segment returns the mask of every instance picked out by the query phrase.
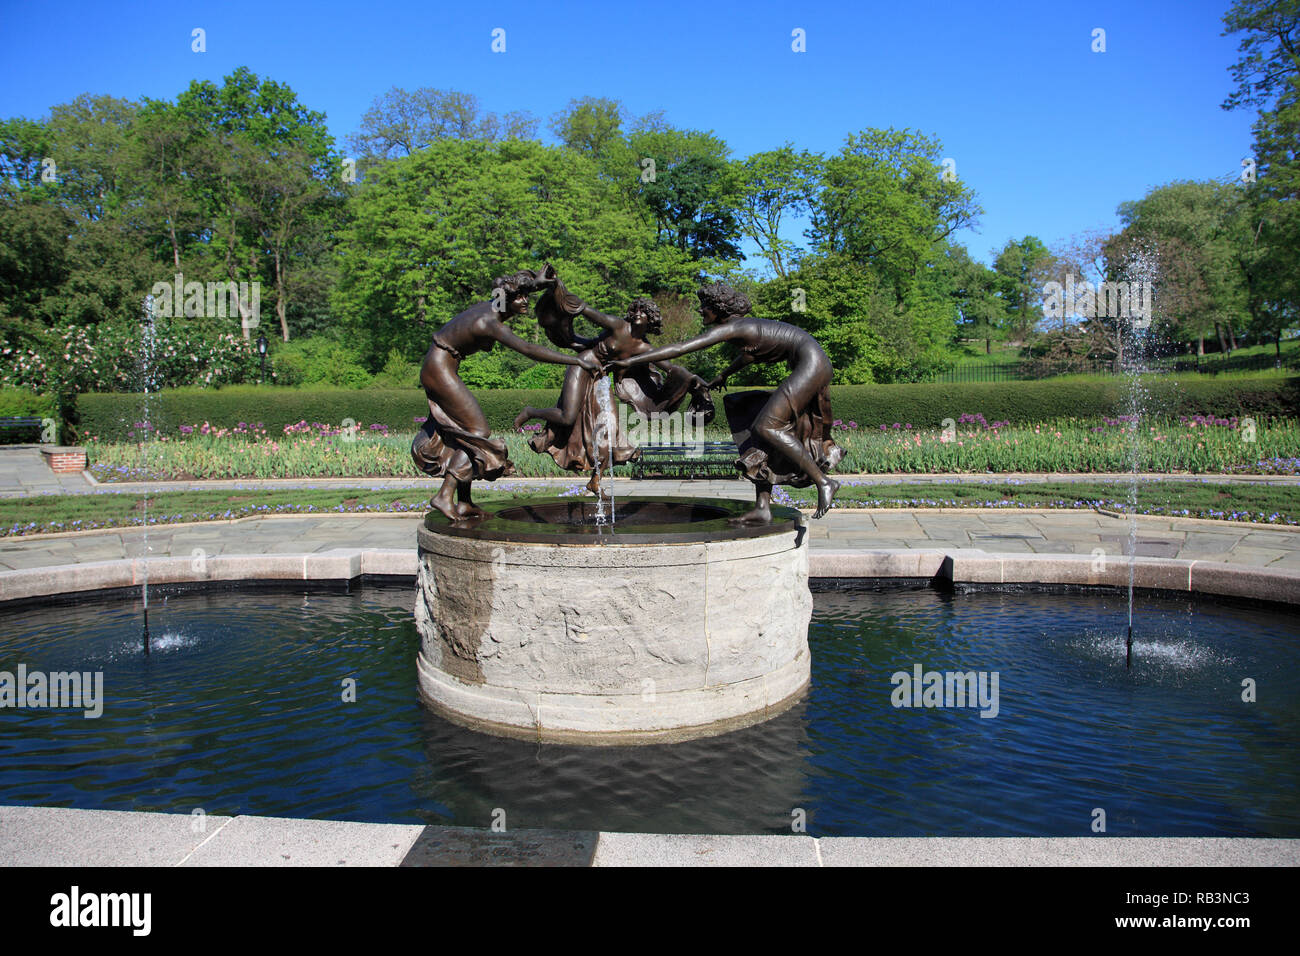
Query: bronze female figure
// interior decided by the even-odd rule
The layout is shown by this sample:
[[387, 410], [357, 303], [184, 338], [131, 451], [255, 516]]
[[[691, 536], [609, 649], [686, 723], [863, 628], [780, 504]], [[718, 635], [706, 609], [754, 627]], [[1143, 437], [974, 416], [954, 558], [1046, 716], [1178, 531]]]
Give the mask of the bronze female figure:
[[[634, 459], [638, 453], [616, 426], [612, 434], [601, 418], [598, 390], [604, 387], [599, 375], [573, 367], [567, 371], [559, 401], [554, 408], [525, 407], [513, 422], [517, 430], [534, 417], [547, 422], [547, 429], [529, 442], [534, 451], [550, 455], [560, 467], [577, 472], [591, 471], [588, 489], [600, 495], [596, 468], [609, 463], [618, 464]], [[617, 358], [627, 358], [652, 349], [646, 336], [662, 331], [660, 308], [649, 298], [635, 299], [624, 318], [602, 313], [572, 297], [557, 279], [557, 286], [538, 303], [538, 315], [566, 312], [569, 324], [550, 317], [543, 325], [571, 330], [572, 317], [581, 316], [606, 330], [595, 339], [580, 340], [568, 330], [561, 336], [587, 345], [580, 355], [604, 365]], [[615, 390], [619, 397], [633, 405], [643, 416], [677, 406], [689, 391], [703, 414], [711, 417], [712, 406], [704, 380], [682, 368], [661, 363], [653, 374], [648, 368], [639, 375], [616, 375]]]
[[818, 486], [818, 504], [813, 517], [820, 518], [828, 511], [840, 485], [826, 474], [844, 455], [830, 437], [831, 414], [828, 389], [834, 371], [825, 352], [808, 332], [786, 323], [747, 316], [752, 306], [746, 296], [717, 282], [699, 290], [700, 312], [708, 330], [687, 342], [646, 351], [630, 359], [612, 361], [612, 367], [625, 367], [672, 358], [724, 342], [735, 342], [741, 353], [709, 388], [724, 388], [728, 377], [751, 363], [788, 362], [792, 373], [772, 392], [754, 391], [727, 395], [723, 403], [740, 455], [736, 465], [756, 486], [756, 507], [739, 520], [751, 523], [770, 522], [770, 498], [773, 485]]
[[529, 294], [555, 284], [554, 273], [536, 273], [525, 270], [494, 280], [494, 299], [475, 304], [449, 321], [434, 335], [421, 370], [421, 382], [428, 398], [429, 417], [412, 443], [412, 456], [419, 470], [433, 477], [444, 476], [443, 485], [429, 503], [453, 521], [481, 516], [485, 513], [471, 502], [471, 482], [475, 479], [493, 480], [513, 472], [505, 441], [491, 438], [488, 423], [479, 404], [459, 376], [460, 362], [468, 355], [491, 349], [498, 342], [538, 361], [580, 366], [597, 375], [601, 365], [592, 358], [563, 354], [516, 336], [505, 323], [527, 313]]

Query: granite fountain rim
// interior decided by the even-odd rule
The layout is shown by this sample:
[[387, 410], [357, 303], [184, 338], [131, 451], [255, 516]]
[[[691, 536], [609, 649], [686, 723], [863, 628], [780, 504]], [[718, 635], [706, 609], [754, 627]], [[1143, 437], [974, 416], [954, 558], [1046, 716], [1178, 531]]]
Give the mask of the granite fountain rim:
[[[417, 536], [429, 534], [515, 544], [566, 545], [597, 547], [693, 544], [783, 535], [806, 528], [807, 517], [796, 508], [772, 504], [772, 521], [766, 524], [734, 525], [729, 521], [749, 511], [752, 504], [732, 499], [676, 496], [634, 496], [614, 498], [616, 521], [608, 526], [562, 524], [514, 517], [511, 513], [579, 509], [593, 512], [597, 505], [594, 498], [556, 496], [538, 497], [528, 496], [486, 506], [487, 518], [453, 522], [435, 509], [426, 514]], [[683, 508], [709, 516], [675, 522], [641, 523], [627, 509], [640, 505], [665, 506], [671, 509]]]

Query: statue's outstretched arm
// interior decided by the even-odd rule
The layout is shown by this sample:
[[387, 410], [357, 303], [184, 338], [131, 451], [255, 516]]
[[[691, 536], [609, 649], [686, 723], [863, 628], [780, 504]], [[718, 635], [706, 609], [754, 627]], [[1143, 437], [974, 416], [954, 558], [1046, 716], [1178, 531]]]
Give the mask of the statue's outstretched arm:
[[617, 330], [621, 325], [626, 324], [626, 319], [616, 316], [604, 313], [584, 304], [579, 314], [590, 321], [612, 332]]
[[504, 345], [534, 360], [556, 364], [577, 365], [585, 368], [594, 373], [600, 373], [600, 363], [590, 359], [584, 360], [580, 355], [568, 355], [554, 351], [539, 344], [529, 342], [516, 335], [502, 323], [494, 320], [487, 328], [488, 334]]
[[650, 363], [656, 368], [670, 376], [679, 375], [693, 386], [708, 388], [708, 383], [699, 376], [687, 369], [681, 366], [672, 364], [666, 361], [658, 361]]
[[730, 340], [736, 334], [734, 330], [724, 327], [715, 327], [690, 340], [674, 345], [663, 346], [637, 355], [629, 359], [615, 361], [609, 364], [620, 367], [643, 364], [664, 360], [668, 360]]
[[755, 361], [752, 355], [742, 351], [730, 364], [731, 365], [707, 385], [711, 389], [725, 387], [726, 380], [732, 375], [751, 364]]

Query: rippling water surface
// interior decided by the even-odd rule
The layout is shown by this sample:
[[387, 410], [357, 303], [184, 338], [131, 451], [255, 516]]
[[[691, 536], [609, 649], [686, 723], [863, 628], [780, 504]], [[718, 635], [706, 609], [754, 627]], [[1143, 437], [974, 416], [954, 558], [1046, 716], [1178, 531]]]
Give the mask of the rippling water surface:
[[[467, 732], [425, 711], [416, 695], [411, 589], [366, 588], [352, 595], [240, 593], [151, 598], [151, 650], [142, 652], [138, 602], [89, 604], [0, 614], [0, 671], [103, 671], [103, 717], [87, 720], [79, 710], [0, 709], [0, 803], [488, 826], [499, 807], [510, 826], [689, 832], [787, 832], [802, 815], [812, 835], [1087, 835], [1100, 807], [1110, 836], [1300, 836], [1300, 700], [1296, 616], [1183, 600], [1140, 600], [1135, 619], [1135, 667], [1123, 669], [1127, 599], [1116, 596], [983, 593], [946, 595], [931, 591], [819, 592], [811, 633], [813, 688], [795, 708], [760, 726], [703, 741], [638, 748], [584, 748], [530, 744]], [[895, 707], [893, 676], [921, 671], [998, 672], [998, 716], [983, 719], [977, 707]], [[1245, 679], [1254, 680], [1257, 701], [1242, 701]], [[344, 701], [348, 678], [355, 680], [355, 702]]]

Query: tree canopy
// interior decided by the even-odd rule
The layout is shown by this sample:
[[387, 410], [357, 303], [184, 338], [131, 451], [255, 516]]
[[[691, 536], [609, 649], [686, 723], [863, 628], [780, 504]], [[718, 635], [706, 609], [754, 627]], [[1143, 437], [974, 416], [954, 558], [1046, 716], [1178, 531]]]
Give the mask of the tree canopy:
[[[618, 99], [576, 97], [546, 122], [553, 141], [539, 141], [539, 121], [525, 110], [492, 111], [471, 92], [392, 88], [374, 99], [342, 153], [321, 113], [301, 102], [292, 88], [240, 66], [220, 82], [195, 81], [171, 99], [133, 101], [90, 92], [50, 108], [47, 116], [0, 119], [0, 335], [4, 345], [71, 355], [59, 342], [80, 335], [120, 346], [139, 325], [143, 296], [174, 278], [238, 289], [234, 314], [176, 315], [186, 329], [309, 340], [295, 355], [313, 367], [344, 360], [399, 376], [402, 356], [416, 360], [439, 325], [488, 294], [494, 276], [551, 261], [574, 291], [605, 311], [622, 311], [636, 296], [655, 296], [675, 334], [690, 335], [697, 285], [721, 278], [747, 291], [758, 314], [807, 327], [827, 347], [842, 383], [914, 381], [946, 366], [967, 342], [987, 351], [1001, 341], [1095, 358], [1116, 356], [1123, 346], [1117, 325], [1106, 317], [1061, 315], [1045, 330], [1042, 293], [1048, 280], [1115, 281], [1139, 254], [1153, 265], [1161, 335], [1203, 351], [1207, 339], [1230, 351], [1242, 339], [1275, 342], [1300, 323], [1300, 0], [1236, 0], [1224, 16], [1225, 33], [1240, 38], [1225, 108], [1257, 107], [1249, 169], [1236, 176], [1166, 183], [1118, 207], [1120, 229], [1075, 238], [1052, 250], [1033, 234], [1003, 242], [986, 267], [953, 239], [983, 214], [974, 187], [955, 176], [937, 136], [917, 130], [867, 128], [848, 132], [838, 150], [823, 155], [786, 142], [739, 157], [716, 131], [675, 126], [661, 111], [635, 116]], [[560, 373], [498, 350], [467, 361], [466, 376], [479, 384], [553, 383]], [[767, 381], [780, 370], [749, 368], [736, 383]], [[716, 356], [690, 356], [687, 364], [715, 369]], [[534, 322], [523, 320], [520, 334], [540, 337]], [[259, 334], [250, 320], [264, 306]]]

